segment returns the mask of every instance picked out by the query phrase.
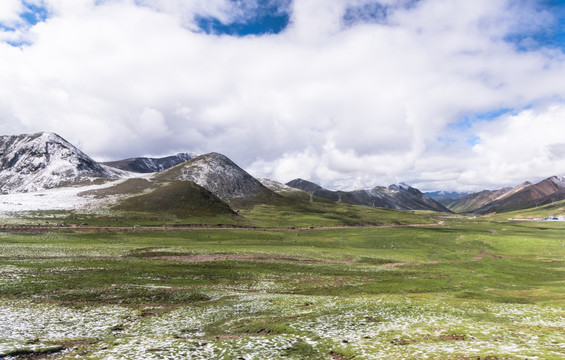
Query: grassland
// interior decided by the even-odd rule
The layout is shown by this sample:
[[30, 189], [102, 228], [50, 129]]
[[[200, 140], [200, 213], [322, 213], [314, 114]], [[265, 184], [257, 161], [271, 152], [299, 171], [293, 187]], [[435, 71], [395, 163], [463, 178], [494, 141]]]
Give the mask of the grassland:
[[[241, 211], [240, 217], [229, 217], [233, 224], [247, 228], [183, 230], [115, 229], [93, 231], [80, 228], [36, 229], [32, 232], [0, 231], [0, 357], [8, 358], [97, 359], [462, 359], [561, 359], [565, 357], [565, 223], [506, 222], [499, 219], [438, 219], [436, 214], [392, 211], [346, 206], [330, 211], [322, 204], [312, 203], [302, 208], [259, 206]], [[136, 220], [151, 224], [150, 214], [141, 213], [138, 218], [115, 218], [112, 225], [130, 225]], [[79, 223], [88, 215], [60, 213], [58, 218]], [[86, 220], [103, 223], [104, 219], [92, 217]], [[385, 226], [339, 227], [360, 224]], [[209, 218], [210, 225], [223, 219]]]

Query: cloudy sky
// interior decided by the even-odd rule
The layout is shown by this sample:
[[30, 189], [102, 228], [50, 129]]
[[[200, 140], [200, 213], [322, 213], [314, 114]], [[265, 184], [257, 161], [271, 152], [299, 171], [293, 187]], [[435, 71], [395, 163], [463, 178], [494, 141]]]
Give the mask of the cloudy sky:
[[113, 160], [141, 155], [158, 156], [184, 151], [223, 153], [255, 176], [264, 176], [285, 182], [300, 176], [332, 189], [354, 189], [405, 182], [424, 190], [472, 190], [491, 189], [565, 173], [565, 3], [559, 0], [22, 0], [0, 0], [0, 134], [7, 135], [45, 131], [56, 132], [98, 160]]

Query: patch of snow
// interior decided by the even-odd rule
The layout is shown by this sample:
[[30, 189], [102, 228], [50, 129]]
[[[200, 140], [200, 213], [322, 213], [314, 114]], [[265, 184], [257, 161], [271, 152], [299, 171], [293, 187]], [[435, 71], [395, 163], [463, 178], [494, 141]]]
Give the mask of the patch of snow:
[[266, 187], [272, 190], [284, 190], [293, 189], [293, 188], [280, 182], [267, 178], [257, 178], [258, 181]]
[[[127, 180], [127, 179], [114, 180], [103, 184], [93, 185], [62, 187], [32, 192], [5, 194], [0, 194], [0, 217], [12, 217], [16, 213], [35, 211], [58, 210], [87, 210], [92, 209], [114, 202], [116, 197], [97, 198], [93, 196], [78, 195], [81, 193], [92, 190], [97, 190], [111, 187]], [[138, 174], [134, 174], [138, 177], [143, 177]]]

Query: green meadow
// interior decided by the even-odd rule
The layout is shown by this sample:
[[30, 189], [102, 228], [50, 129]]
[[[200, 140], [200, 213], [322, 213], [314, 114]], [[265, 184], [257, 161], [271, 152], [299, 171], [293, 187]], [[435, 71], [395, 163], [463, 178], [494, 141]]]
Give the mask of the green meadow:
[[[310, 208], [273, 208], [262, 204], [228, 219], [236, 227], [227, 229], [157, 229], [145, 227], [163, 221], [139, 215], [136, 219], [113, 218], [115, 228], [92, 230], [80, 226], [55, 229], [6, 229], [0, 233], [0, 358], [99, 359], [522, 359], [563, 359], [565, 355], [565, 223], [543, 223], [508, 221], [497, 218], [442, 217], [431, 213], [401, 212], [346, 206], [329, 213], [322, 205], [310, 204]], [[102, 223], [103, 219], [75, 213], [57, 215], [69, 224]], [[45, 223], [48, 214], [35, 214], [43, 217], [18, 221]], [[218, 224], [218, 218], [198, 218], [196, 223]], [[131, 225], [137, 221], [144, 225], [134, 229]], [[191, 221], [183, 218], [176, 225]]]

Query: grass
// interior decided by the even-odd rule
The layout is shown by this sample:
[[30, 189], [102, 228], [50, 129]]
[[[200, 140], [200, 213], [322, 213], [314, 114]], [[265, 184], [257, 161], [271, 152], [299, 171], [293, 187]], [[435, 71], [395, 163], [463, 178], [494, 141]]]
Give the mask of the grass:
[[[434, 214], [390, 211], [341, 205], [331, 212], [321, 202], [304, 206], [276, 210], [266, 205], [240, 211], [249, 225], [263, 225], [257, 229], [193, 230], [158, 231], [146, 229], [125, 232], [120, 230], [90, 232], [67, 228], [31, 234], [0, 232], [0, 357], [48, 353], [54, 359], [166, 358], [221, 359], [354, 359], [413, 358], [453, 359], [500, 358], [511, 359], [535, 358], [558, 359], [565, 357], [564, 310], [565, 248], [563, 223], [541, 223], [462, 218], [446, 219], [440, 227]], [[395, 224], [434, 222], [427, 226], [400, 227], [396, 226], [323, 228], [350, 223]], [[280, 229], [267, 229], [278, 224]]]
[[148, 193], [128, 198], [113, 208], [127, 212], [138, 212], [166, 214], [170, 214], [180, 218], [186, 218], [194, 215], [199, 216], [236, 215], [227, 204], [210, 192], [192, 182], [186, 181], [170, 181]]
[[512, 211], [494, 215], [493, 218], [500, 219], [514, 218], [519, 219], [547, 218], [549, 216], [561, 216], [565, 215], [565, 200], [564, 200], [545, 205], [533, 207], [528, 209], [524, 209]]

